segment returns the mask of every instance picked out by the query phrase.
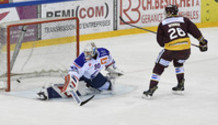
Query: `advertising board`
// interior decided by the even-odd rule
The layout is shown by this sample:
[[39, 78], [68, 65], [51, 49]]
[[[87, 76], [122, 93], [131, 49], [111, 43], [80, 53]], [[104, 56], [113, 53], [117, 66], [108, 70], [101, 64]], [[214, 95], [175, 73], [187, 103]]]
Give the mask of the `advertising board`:
[[[13, 21], [17, 21], [25, 19], [30, 19], [37, 18], [37, 6], [25, 6], [21, 7], [17, 7], [7, 8], [0, 9], [0, 23], [8, 22]], [[37, 38], [37, 26], [30, 26], [25, 34], [23, 42], [28, 41], [36, 40]], [[14, 43], [19, 38], [20, 34], [20, 30], [17, 28], [13, 28], [15, 29], [11, 30], [11, 42]]]
[[[179, 9], [179, 15], [184, 16], [190, 18], [193, 22], [198, 23], [202, 22], [201, 21], [201, 0], [120, 0], [120, 16], [127, 22], [133, 24], [137, 24], [135, 25], [143, 27], [150, 26], [157, 26], [165, 17], [164, 13], [164, 9], [167, 5], [172, 4], [177, 5]], [[119, 28], [124, 29], [128, 27], [123, 23], [120, 20], [120, 24]]]
[[[113, 1], [111, 0], [107, 0], [101, 1], [97, 0], [94, 0], [90, 1], [76, 1], [57, 3], [47, 4], [41, 5], [41, 16], [42, 18], [55, 17], [78, 17], [80, 20], [80, 34], [88, 34], [101, 32], [112, 31], [113, 29]], [[44, 31], [42, 31], [42, 34], [47, 33]], [[59, 34], [61, 33], [60, 31]]]

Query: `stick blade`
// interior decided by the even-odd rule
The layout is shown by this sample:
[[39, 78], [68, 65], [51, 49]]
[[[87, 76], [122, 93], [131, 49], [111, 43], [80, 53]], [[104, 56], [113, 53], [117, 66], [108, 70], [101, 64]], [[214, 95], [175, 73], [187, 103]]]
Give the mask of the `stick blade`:
[[82, 101], [80, 104], [80, 106], [82, 106], [89, 102], [90, 100], [94, 98], [95, 95], [92, 95], [91, 97], [86, 100]]

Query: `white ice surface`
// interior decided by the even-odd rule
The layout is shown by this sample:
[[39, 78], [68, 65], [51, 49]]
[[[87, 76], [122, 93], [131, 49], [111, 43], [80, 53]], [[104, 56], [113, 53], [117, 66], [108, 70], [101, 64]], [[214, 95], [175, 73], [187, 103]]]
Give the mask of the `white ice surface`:
[[[111, 38], [95, 40], [97, 46], [102, 46], [108, 48], [115, 59], [118, 67], [124, 71], [125, 75], [119, 79], [117, 84], [124, 86], [134, 86], [133, 90], [125, 94], [99, 99], [94, 99], [82, 107], [79, 107], [74, 104], [72, 100], [41, 101], [34, 99], [10, 95], [0, 94], [0, 125], [218, 125], [218, 84], [217, 80], [218, 74], [218, 36], [217, 38], [218, 28], [203, 28], [201, 30], [205, 37], [209, 42], [209, 51], [204, 53], [199, 52], [197, 48], [193, 47], [191, 56], [185, 65], [185, 75], [186, 79], [185, 84], [185, 95], [172, 95], [171, 88], [176, 85], [176, 81], [175, 72], [172, 64], [165, 71], [161, 78], [158, 90], [154, 94], [153, 98], [150, 100], [141, 99], [142, 92], [148, 89], [149, 81], [155, 61], [161, 49], [156, 42], [156, 36], [150, 33], [135, 35], [131, 35]], [[197, 44], [199, 42], [192, 38], [192, 42]], [[82, 47], [86, 42], [81, 42]]]

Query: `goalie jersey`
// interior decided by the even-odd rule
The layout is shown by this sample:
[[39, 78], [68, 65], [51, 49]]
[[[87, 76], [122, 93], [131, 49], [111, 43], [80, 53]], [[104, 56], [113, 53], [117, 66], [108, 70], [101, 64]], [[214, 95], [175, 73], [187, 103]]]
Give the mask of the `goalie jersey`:
[[78, 80], [83, 76], [89, 79], [92, 79], [96, 77], [101, 70], [106, 68], [111, 65], [115, 63], [115, 62], [110, 53], [107, 49], [103, 48], [98, 48], [97, 51], [97, 57], [90, 60], [86, 60], [85, 57], [84, 53], [81, 53], [79, 57], [76, 59], [75, 60], [72, 65], [71, 65], [68, 73], [72, 76], [76, 77]]

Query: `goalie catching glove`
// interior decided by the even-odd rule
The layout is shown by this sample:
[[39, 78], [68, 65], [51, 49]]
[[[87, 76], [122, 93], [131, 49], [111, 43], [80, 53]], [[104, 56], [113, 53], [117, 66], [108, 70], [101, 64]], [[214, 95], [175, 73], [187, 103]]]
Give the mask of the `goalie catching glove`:
[[73, 76], [71, 77], [69, 73], [66, 77], [65, 75], [65, 83], [61, 91], [61, 93], [67, 92], [73, 90], [77, 90], [78, 88], [78, 79], [77, 78]]
[[111, 65], [106, 68], [106, 72], [107, 70], [109, 75], [114, 77], [118, 77], [123, 75], [123, 72], [118, 69], [114, 64]]

